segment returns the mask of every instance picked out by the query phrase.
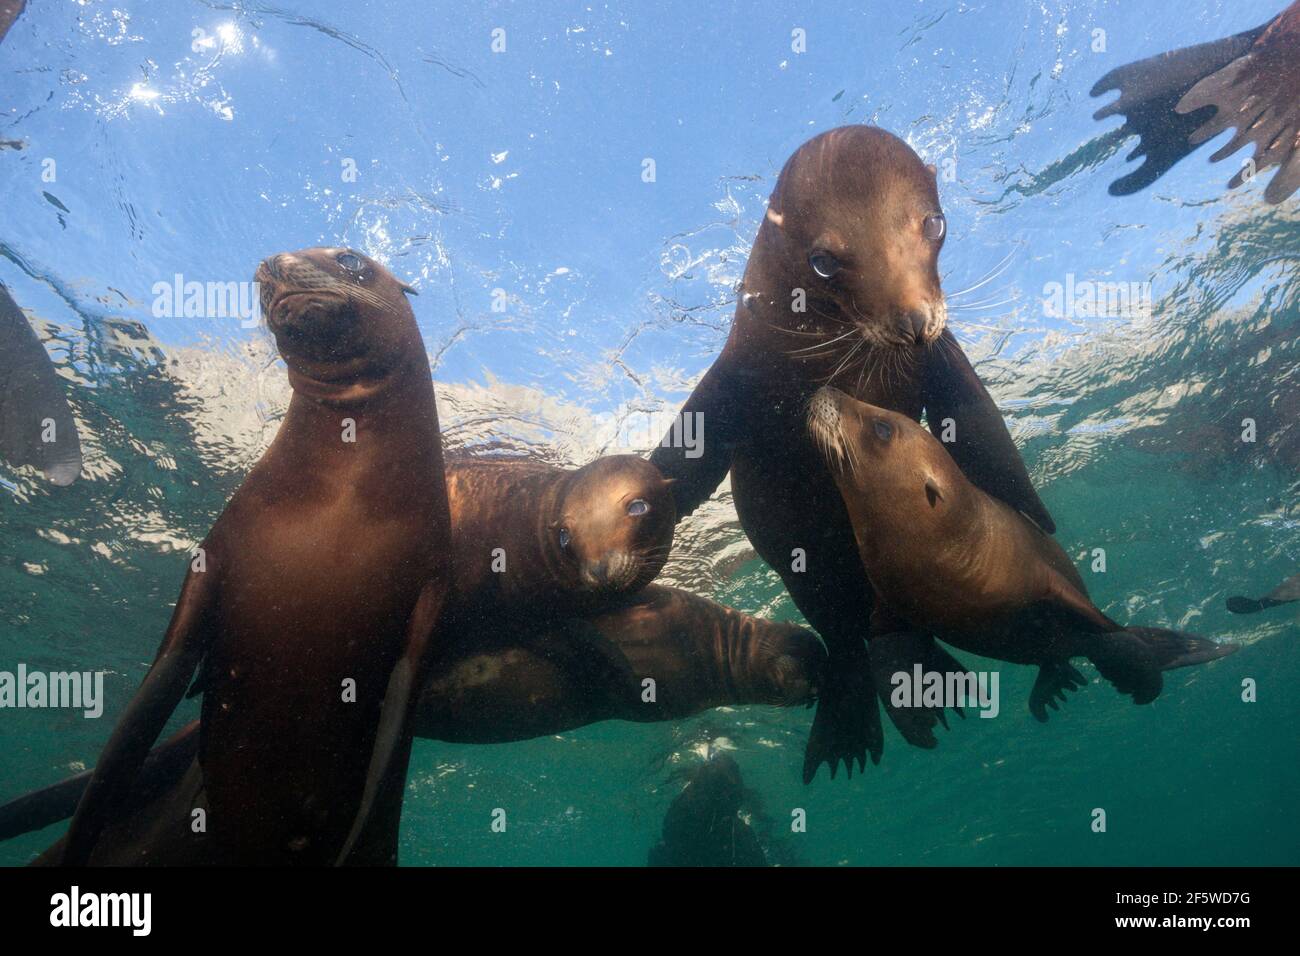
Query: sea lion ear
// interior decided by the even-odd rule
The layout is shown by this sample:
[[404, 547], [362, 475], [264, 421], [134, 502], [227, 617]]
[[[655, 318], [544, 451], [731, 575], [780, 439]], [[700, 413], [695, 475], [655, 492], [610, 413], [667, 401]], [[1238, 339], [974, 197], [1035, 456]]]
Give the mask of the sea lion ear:
[[404, 283], [399, 283], [400, 290], [409, 295], [415, 296], [419, 295], [418, 291], [411, 285]]
[[927, 478], [925, 482], [925, 492], [931, 508], [935, 507], [938, 500], [942, 500], [943, 496], [937, 484], [933, 478]]
[[927, 169], [932, 176], [937, 178], [937, 168], [935, 164], [926, 164]]

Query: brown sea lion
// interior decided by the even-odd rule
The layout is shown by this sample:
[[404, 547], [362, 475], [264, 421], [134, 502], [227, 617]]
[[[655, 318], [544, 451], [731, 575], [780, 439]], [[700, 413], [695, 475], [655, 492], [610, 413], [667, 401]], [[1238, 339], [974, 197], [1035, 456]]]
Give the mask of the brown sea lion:
[[40, 340], [5, 287], [0, 284], [0, 457], [15, 465], [35, 465], [54, 485], [67, 486], [77, 479], [83, 466], [79, 433], [63, 390], [63, 384]]
[[670, 485], [651, 463], [633, 455], [602, 457], [580, 469], [566, 470], [521, 459], [455, 459], [447, 461], [447, 490], [453, 516], [454, 580], [457, 605], [473, 607], [531, 606], [540, 614], [578, 605], [593, 606], [615, 595], [635, 592], [651, 581], [662, 568], [670, 552], [676, 515]]
[[[607, 719], [649, 722], [679, 719], [716, 706], [754, 704], [789, 706], [813, 703], [826, 655], [816, 635], [795, 625], [759, 619], [680, 590], [651, 585], [639, 593], [622, 598], [615, 607], [584, 619], [538, 621], [530, 615], [504, 616], [495, 623], [440, 636], [440, 655], [427, 680], [411, 719], [415, 736], [461, 743], [498, 743], [551, 735]], [[207, 807], [201, 773], [193, 762], [198, 752], [199, 725], [196, 721], [153, 750], [145, 762], [130, 803], [106, 828], [89, 862], [96, 865], [201, 864], [215, 861], [208, 837], [192, 829], [193, 809]], [[70, 815], [90, 774], [86, 772], [0, 806], [0, 840], [48, 826]], [[39, 862], [57, 861], [63, 841], [48, 849]], [[654, 680], [653, 700], [647, 700], [646, 678]]]
[[1300, 573], [1288, 578], [1262, 598], [1254, 599], [1244, 596], [1235, 596], [1227, 598], [1227, 607], [1231, 612], [1239, 614], [1250, 614], [1288, 603], [1300, 601]]
[[1164, 629], [1119, 626], [1093, 606], [1081, 577], [1059, 544], [1024, 516], [968, 481], [941, 443], [909, 417], [856, 400], [835, 388], [823, 388], [814, 395], [807, 412], [808, 428], [830, 466], [853, 523], [862, 563], [879, 599], [872, 618], [873, 647], [907, 646], [916, 631], [935, 635], [956, 646], [987, 657], [1041, 668], [1030, 698], [1030, 710], [1038, 720], [1047, 720], [1046, 708], [1085, 682], [1069, 658], [1085, 655], [1116, 688], [1140, 703], [1150, 703], [1162, 689], [1161, 671], [1214, 660], [1239, 648]]
[[201, 659], [205, 657], [200, 758], [210, 810], [209, 838], [216, 860], [238, 864], [393, 863], [411, 733], [408, 716], [422, 682], [428, 647], [450, 588], [450, 528], [440, 440], [428, 358], [403, 286], [385, 267], [350, 249], [315, 249], [269, 257], [257, 269], [262, 309], [286, 364], [294, 396], [272, 445], [246, 477], [204, 541], [184, 583], [162, 647], [143, 684], [113, 732], [72, 822], [64, 863], [88, 861], [100, 831], [129, 790], [145, 757]]
[[1257, 147], [1251, 162], [1229, 181], [1230, 189], [1273, 166], [1280, 167], [1263, 194], [1267, 202], [1278, 204], [1300, 188], [1300, 0], [1295, 1], [1267, 24], [1230, 37], [1168, 52], [1113, 69], [1090, 90], [1093, 97], [1118, 88], [1121, 96], [1094, 114], [1098, 120], [1120, 113], [1127, 118], [1119, 134], [1140, 136], [1140, 143], [1127, 158], [1147, 157], [1140, 168], [1110, 184], [1111, 195], [1128, 195], [1145, 188], [1200, 145], [1233, 126], [1238, 133], [1210, 158], [1218, 162], [1250, 142]]
[[1038, 498], [1001, 415], [949, 331], [937, 264], [946, 231], [933, 173], [906, 143], [884, 130], [852, 125], [820, 134], [799, 148], [783, 168], [753, 246], [726, 346], [682, 408], [688, 423], [703, 424], [703, 454], [675, 446], [670, 433], [650, 460], [672, 479], [679, 518], [694, 510], [731, 470], [733, 497], [742, 526], [759, 555], [779, 573], [794, 602], [828, 645], [831, 661], [803, 763], [806, 782], [825, 761], [834, 775], [840, 761], [864, 765], [867, 750], [877, 762], [884, 744], [864, 639], [872, 605], [871, 587], [861, 568], [850, 522], [830, 474], [806, 434], [803, 410], [815, 389], [829, 382], [916, 419], [924, 410], [931, 428], [956, 435], [949, 451], [972, 482], [1053, 530], [1052, 519]]
[[720, 752], [712, 755], [690, 773], [686, 785], [669, 806], [662, 828], [662, 839], [650, 850], [647, 865], [654, 867], [759, 867], [767, 865], [767, 859], [753, 830], [741, 816], [745, 793], [738, 765], [729, 755]]

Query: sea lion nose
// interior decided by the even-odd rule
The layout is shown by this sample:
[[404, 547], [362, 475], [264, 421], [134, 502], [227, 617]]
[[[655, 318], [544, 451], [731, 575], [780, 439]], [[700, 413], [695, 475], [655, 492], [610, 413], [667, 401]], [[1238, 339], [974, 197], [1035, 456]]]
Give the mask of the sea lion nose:
[[927, 310], [916, 309], [904, 316], [905, 332], [909, 334], [914, 342], [918, 344], [923, 343], [925, 339], [930, 317]]

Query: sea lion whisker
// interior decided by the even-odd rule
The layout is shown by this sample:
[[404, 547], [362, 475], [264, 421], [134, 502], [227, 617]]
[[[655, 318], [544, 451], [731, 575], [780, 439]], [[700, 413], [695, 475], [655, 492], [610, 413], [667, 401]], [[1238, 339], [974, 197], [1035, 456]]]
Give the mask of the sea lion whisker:
[[946, 298], [950, 301], [970, 293], [982, 287], [1005, 272], [1015, 254], [1021, 247], [1017, 245], [1012, 248], [982, 279], [964, 289], [954, 293], [946, 294]]
[[803, 348], [793, 350], [786, 354], [797, 354], [827, 348], [853, 335], [857, 331], [851, 327], [848, 331], [827, 341]]

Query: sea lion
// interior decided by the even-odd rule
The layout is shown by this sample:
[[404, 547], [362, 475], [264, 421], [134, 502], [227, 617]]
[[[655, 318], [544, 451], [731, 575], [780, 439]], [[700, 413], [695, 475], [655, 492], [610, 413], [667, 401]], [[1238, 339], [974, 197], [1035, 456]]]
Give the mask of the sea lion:
[[740, 815], [745, 795], [739, 768], [735, 761], [725, 753], [719, 752], [712, 755], [692, 771], [683, 790], [674, 798], [665, 816], [661, 841], [650, 850], [647, 863], [650, 867], [759, 867], [767, 865], [767, 859], [751, 827]]
[[909, 417], [859, 401], [829, 386], [816, 392], [807, 411], [808, 429], [829, 464], [852, 520], [862, 563], [879, 599], [872, 618], [873, 654], [877, 644], [907, 646], [915, 632], [933, 634], [956, 646], [984, 656], [1041, 668], [1030, 698], [1030, 711], [1042, 722], [1064, 693], [1085, 683], [1069, 658], [1085, 655], [1116, 688], [1139, 704], [1151, 702], [1162, 689], [1161, 671], [1210, 661], [1236, 651], [1239, 647], [1165, 629], [1121, 626], [1102, 614], [1089, 599], [1085, 584], [1059, 544], [1024, 516], [969, 482], [941, 443]]
[[[680, 719], [715, 706], [754, 704], [787, 706], [813, 703], [826, 655], [816, 635], [796, 625], [759, 619], [681, 590], [652, 585], [618, 601], [617, 606], [586, 618], [540, 621], [529, 615], [504, 615], [495, 623], [440, 636], [440, 655], [423, 687], [410, 723], [416, 736], [461, 743], [498, 743], [547, 736], [608, 719], [648, 722]], [[200, 724], [195, 721], [154, 749], [144, 763], [132, 798], [107, 826], [89, 862], [96, 865], [199, 864], [214, 862], [207, 836], [190, 828], [193, 809], [208, 806], [197, 764]], [[0, 806], [0, 840], [46, 827], [70, 815], [90, 775], [89, 771]], [[58, 859], [62, 840], [43, 853], [40, 863]], [[645, 678], [654, 679], [654, 700], [646, 701]]]
[[1238, 133], [1210, 158], [1218, 162], [1251, 141], [1257, 147], [1253, 159], [1228, 182], [1230, 189], [1273, 166], [1280, 167], [1263, 194], [1268, 203], [1279, 204], [1300, 188], [1300, 0], [1295, 1], [1267, 24], [1230, 37], [1165, 53], [1113, 69], [1090, 90], [1093, 97], [1118, 88], [1121, 96], [1095, 113], [1095, 120], [1122, 113], [1127, 119], [1119, 134], [1140, 136], [1140, 143], [1126, 159], [1147, 157], [1140, 168], [1110, 184], [1111, 195], [1128, 195], [1145, 188], [1207, 140], [1234, 126]]
[[35, 465], [51, 483], [61, 486], [71, 485], [80, 474], [82, 463], [80, 437], [59, 376], [41, 342], [7, 289], [0, 283], [0, 456], [14, 465]]
[[217, 860], [237, 864], [393, 863], [411, 733], [408, 717], [450, 583], [450, 524], [434, 395], [426, 351], [402, 284], [382, 265], [351, 249], [313, 249], [269, 257], [256, 270], [263, 312], [286, 364], [293, 395], [279, 431], [205, 538], [187, 576], [159, 654], [104, 750], [70, 828], [64, 863], [85, 862], [202, 657], [204, 668], [200, 756], [209, 804], [209, 839]]
[[1052, 519], [1038, 497], [996, 406], [949, 331], [936, 262], [947, 232], [933, 173], [903, 140], [875, 127], [847, 126], [818, 135], [800, 147], [784, 166], [755, 239], [726, 346], [684, 405], [681, 415], [704, 426], [703, 454], [692, 457], [669, 433], [650, 460], [671, 479], [679, 517], [691, 513], [731, 470], [733, 496], [742, 527], [760, 556], [779, 573], [796, 605], [828, 645], [831, 661], [805, 755], [804, 780], [811, 781], [821, 763], [865, 766], [866, 751], [878, 762], [884, 744], [864, 640], [872, 603], [871, 587], [861, 569], [850, 521], [822, 458], [807, 438], [802, 413], [816, 388], [829, 382], [916, 419], [924, 411], [932, 429], [953, 434], [952, 456], [975, 484], [1053, 530]]
[[472, 608], [531, 605], [536, 613], [551, 613], [576, 605], [595, 606], [615, 595], [636, 592], [656, 577], [670, 554], [676, 514], [669, 484], [650, 462], [630, 454], [604, 457], [572, 471], [520, 459], [452, 459], [447, 462], [446, 482], [453, 517], [454, 589], [457, 606], [466, 614]]
[[1232, 596], [1227, 599], [1227, 607], [1231, 612], [1239, 614], [1249, 614], [1256, 613], [1265, 609], [1300, 600], [1300, 573], [1288, 578], [1262, 598], [1254, 599], [1244, 596]]

